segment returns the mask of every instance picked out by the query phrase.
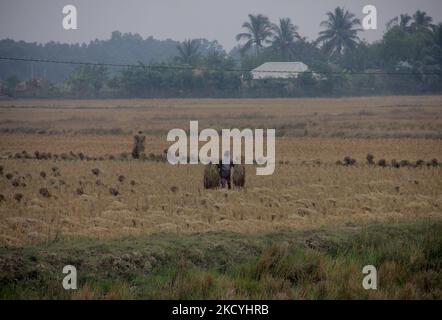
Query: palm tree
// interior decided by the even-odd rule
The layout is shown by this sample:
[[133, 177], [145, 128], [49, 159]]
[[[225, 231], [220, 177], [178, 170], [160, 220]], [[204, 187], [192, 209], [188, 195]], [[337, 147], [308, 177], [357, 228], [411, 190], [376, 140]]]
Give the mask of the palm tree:
[[423, 29], [427, 29], [428, 30], [431, 28], [432, 24], [431, 25], [432, 19], [433, 18], [429, 16], [423, 11], [417, 10], [415, 14], [413, 16], [413, 20], [414, 20], [411, 26], [412, 26], [413, 30]]
[[259, 51], [263, 46], [264, 42], [272, 35], [272, 31], [271, 24], [269, 20], [266, 16], [260, 14], [256, 15], [248, 14], [249, 21], [243, 23], [242, 27], [246, 29], [248, 32], [241, 33], [236, 36], [237, 41], [246, 40], [240, 51], [244, 52], [248, 51], [250, 48], [255, 47], [257, 55]]
[[322, 22], [320, 26], [326, 27], [326, 30], [321, 31], [316, 42], [322, 42], [323, 46], [322, 46], [326, 53], [330, 55], [330, 57], [340, 57], [347, 50], [354, 49], [359, 41], [357, 34], [361, 29], [356, 27], [360, 25], [360, 20], [355, 17], [355, 15], [340, 7], [336, 7], [333, 13], [332, 11], [327, 12], [328, 19]]
[[199, 47], [200, 45], [198, 40], [194, 39], [185, 39], [181, 44], [177, 45], [178, 55], [175, 59], [178, 63], [190, 65], [195, 65], [198, 61], [200, 57], [199, 51]]
[[407, 14], [401, 14], [399, 18], [399, 25], [401, 29], [405, 30], [409, 30], [409, 23], [411, 22], [412, 18], [412, 17]]
[[389, 30], [393, 27], [398, 27], [404, 31], [411, 31], [410, 23], [412, 19], [412, 17], [407, 14], [400, 14], [400, 16], [392, 19], [387, 23], [387, 29]]
[[290, 18], [283, 18], [279, 20], [279, 25], [272, 25], [272, 30], [274, 31], [273, 38], [270, 40], [271, 46], [275, 51], [280, 53], [283, 59], [287, 59], [294, 54], [295, 47], [295, 43], [296, 39], [301, 39], [297, 31], [298, 28], [291, 22]]

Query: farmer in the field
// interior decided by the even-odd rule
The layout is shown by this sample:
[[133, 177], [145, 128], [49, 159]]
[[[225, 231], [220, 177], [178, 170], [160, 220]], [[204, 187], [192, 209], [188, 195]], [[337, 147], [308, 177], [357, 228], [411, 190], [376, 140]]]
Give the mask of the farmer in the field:
[[220, 178], [221, 187], [224, 188], [227, 183], [228, 189], [231, 189], [231, 169], [234, 165], [230, 158], [230, 153], [229, 151], [225, 151], [224, 156], [222, 160], [218, 165], [218, 167]]
[[142, 132], [143, 131], [139, 131], [137, 135], [134, 136], [134, 144], [133, 148], [132, 155], [134, 159], [139, 159], [140, 155], [144, 152], [145, 148], [144, 145], [145, 141], [145, 137]]

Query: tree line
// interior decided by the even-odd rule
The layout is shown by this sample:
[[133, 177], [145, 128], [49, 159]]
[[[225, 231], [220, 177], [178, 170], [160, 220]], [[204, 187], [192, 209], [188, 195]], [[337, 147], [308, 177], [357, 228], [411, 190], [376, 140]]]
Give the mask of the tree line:
[[[249, 15], [236, 37], [238, 45], [227, 54], [218, 42], [204, 39], [188, 39], [180, 43], [172, 40], [161, 41], [150, 38], [144, 39], [138, 35], [113, 32], [110, 40], [103, 41], [97, 40], [87, 45], [70, 45], [51, 43], [42, 45], [6, 40], [0, 41], [0, 56], [32, 56], [79, 61], [138, 64], [121, 70], [99, 66], [80, 66], [40, 64], [33, 74], [45, 72], [48, 79], [53, 80], [42, 90], [32, 92], [38, 95], [85, 98], [96, 97], [220, 97], [328, 96], [384, 94], [411, 94], [434, 93], [442, 91], [442, 23], [434, 24], [431, 16], [419, 10], [412, 15], [402, 14], [390, 20], [382, 39], [371, 44], [360, 39], [361, 23], [354, 14], [338, 6], [333, 11], [327, 12], [317, 39], [309, 40], [299, 34], [297, 25], [289, 18], [281, 18], [275, 24], [263, 14]], [[272, 79], [252, 81], [249, 72], [241, 70], [250, 70], [264, 63], [274, 61], [302, 61], [312, 70], [324, 74], [319, 79], [307, 73], [290, 80]], [[8, 95], [17, 94], [12, 89], [29, 74], [29, 63], [0, 61], [0, 70]], [[185, 68], [171, 68], [179, 65]]]

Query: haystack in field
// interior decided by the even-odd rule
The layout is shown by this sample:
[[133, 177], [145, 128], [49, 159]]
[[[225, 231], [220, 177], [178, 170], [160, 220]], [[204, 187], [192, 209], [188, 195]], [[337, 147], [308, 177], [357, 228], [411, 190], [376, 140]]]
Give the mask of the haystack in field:
[[232, 174], [233, 178], [233, 182], [234, 186], [239, 187], [244, 187], [245, 183], [245, 166], [242, 164], [238, 164], [233, 167], [233, 172]]
[[220, 183], [220, 179], [218, 170], [217, 165], [213, 164], [209, 164], [205, 166], [204, 173], [204, 188], [207, 189], [213, 189], [219, 187]]

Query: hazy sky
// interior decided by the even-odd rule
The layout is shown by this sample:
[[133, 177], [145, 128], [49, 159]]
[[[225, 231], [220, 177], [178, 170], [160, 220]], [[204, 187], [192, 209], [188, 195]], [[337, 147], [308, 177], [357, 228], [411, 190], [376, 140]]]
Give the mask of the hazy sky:
[[[385, 30], [385, 24], [393, 17], [403, 13], [412, 13], [418, 9], [424, 10], [433, 17], [436, 22], [442, 21], [442, 0], [216, 0], [44, 0], [0, 0], [0, 39], [7, 38], [36, 42], [46, 42], [51, 40], [63, 42], [87, 42], [94, 39], [108, 39], [113, 30], [137, 33], [144, 37], [151, 36], [160, 39], [169, 38], [179, 40], [204, 37], [210, 40], [217, 40], [229, 51], [236, 43], [234, 36], [241, 31], [241, 24], [246, 20], [249, 13], [261, 13], [267, 15], [275, 23], [279, 17], [290, 17], [299, 28], [300, 34], [310, 39], [315, 38], [321, 29], [319, 25], [325, 18], [325, 12], [333, 9], [338, 5], [343, 6], [362, 18], [362, 8], [368, 4], [376, 5], [378, 13], [378, 30], [365, 31], [360, 35], [368, 41], [379, 39]], [[65, 31], [62, 27], [62, 8], [69, 4], [76, 5], [78, 12], [78, 30]]]

